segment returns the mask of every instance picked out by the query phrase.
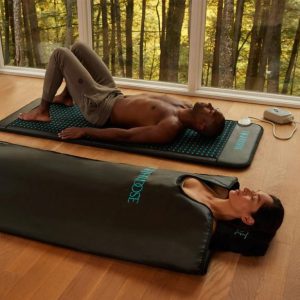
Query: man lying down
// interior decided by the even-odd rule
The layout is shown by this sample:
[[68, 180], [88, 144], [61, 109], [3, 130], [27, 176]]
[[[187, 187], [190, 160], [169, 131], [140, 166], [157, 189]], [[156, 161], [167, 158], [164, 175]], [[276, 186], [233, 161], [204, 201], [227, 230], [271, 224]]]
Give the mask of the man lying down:
[[0, 213], [0, 230], [9, 233], [92, 253], [189, 273], [206, 274], [212, 251], [230, 251], [253, 256], [264, 255], [272, 239], [283, 221], [284, 210], [280, 200], [262, 191], [254, 191], [247, 188], [239, 189], [238, 179], [234, 177], [203, 175], [144, 167], [140, 167], [92, 160], [4, 143], [0, 143], [1, 182]]

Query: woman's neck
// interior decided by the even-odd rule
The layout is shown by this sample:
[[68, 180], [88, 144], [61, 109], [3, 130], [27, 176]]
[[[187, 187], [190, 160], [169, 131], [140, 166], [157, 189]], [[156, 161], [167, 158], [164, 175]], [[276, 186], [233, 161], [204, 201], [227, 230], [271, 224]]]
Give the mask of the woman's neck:
[[211, 188], [197, 179], [190, 177], [185, 179], [182, 185], [182, 189], [188, 196], [197, 201], [204, 204], [211, 210], [214, 217], [219, 220], [230, 220], [236, 218], [233, 210], [231, 206], [228, 198], [223, 199]]
[[211, 209], [212, 213], [217, 220], [231, 220], [235, 218], [236, 218], [229, 202], [228, 199], [223, 199], [216, 197], [211, 197], [213, 198], [205, 199], [205, 198], [198, 201], [201, 202], [208, 206]]

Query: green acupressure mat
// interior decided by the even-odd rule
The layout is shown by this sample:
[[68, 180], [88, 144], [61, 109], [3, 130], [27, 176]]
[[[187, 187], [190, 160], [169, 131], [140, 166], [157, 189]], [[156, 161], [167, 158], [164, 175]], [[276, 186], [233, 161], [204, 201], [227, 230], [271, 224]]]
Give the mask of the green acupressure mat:
[[[193, 162], [204, 163], [228, 167], [233, 167], [240, 168], [248, 166], [252, 160], [263, 131], [262, 127], [256, 124], [252, 124], [246, 127], [241, 127], [236, 121], [226, 120], [225, 128], [222, 134], [215, 138], [207, 138], [190, 129], [185, 130], [176, 140], [171, 143], [163, 145], [149, 144], [141, 144], [119, 143], [87, 139], [67, 140], [69, 142], [132, 152], [170, 158], [180, 160], [185, 160]], [[57, 133], [68, 127], [92, 127], [94, 126], [87, 122], [81, 114], [79, 108], [75, 105], [71, 107], [55, 104], [51, 105], [50, 112], [52, 121], [50, 123], [38, 122], [29, 122], [18, 119], [19, 113], [29, 111], [38, 105], [41, 100], [38, 99], [25, 106], [0, 122], [0, 130], [28, 135], [59, 140]]]

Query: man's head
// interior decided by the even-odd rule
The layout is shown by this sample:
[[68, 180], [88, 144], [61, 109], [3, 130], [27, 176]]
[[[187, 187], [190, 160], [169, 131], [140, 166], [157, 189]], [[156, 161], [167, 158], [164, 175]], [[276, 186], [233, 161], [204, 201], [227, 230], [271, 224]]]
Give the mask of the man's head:
[[208, 137], [217, 136], [223, 131], [225, 123], [225, 119], [222, 113], [211, 105], [211, 103], [205, 104], [207, 103], [197, 102], [194, 106], [191, 113], [192, 118], [191, 123], [192, 121], [191, 128], [195, 130], [201, 134]]

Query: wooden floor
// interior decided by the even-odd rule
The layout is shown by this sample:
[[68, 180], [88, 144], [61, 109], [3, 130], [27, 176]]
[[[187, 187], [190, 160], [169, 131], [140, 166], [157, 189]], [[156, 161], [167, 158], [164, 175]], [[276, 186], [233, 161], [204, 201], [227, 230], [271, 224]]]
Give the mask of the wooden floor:
[[[266, 256], [259, 258], [244, 257], [231, 253], [221, 253], [214, 255], [206, 276], [192, 276], [165, 270], [77, 252], [5, 234], [0, 233], [0, 299], [10, 300], [43, 299], [101, 299], [105, 300], [116, 299], [153, 299], [157, 300], [174, 299], [265, 299], [300, 299], [300, 182], [299, 178], [300, 168], [300, 129], [290, 141], [279, 141], [272, 137], [270, 125], [263, 124], [265, 131], [252, 164], [247, 170], [223, 169], [137, 155], [35, 138], [0, 132], [0, 140], [23, 145], [102, 160], [126, 163], [202, 173], [232, 175], [238, 176], [242, 185], [264, 190], [279, 196], [285, 205], [286, 213], [284, 223], [274, 240]], [[37, 79], [0, 75], [0, 120], [42, 94], [42, 79]], [[243, 116], [261, 116], [266, 106], [213, 100], [214, 105], [221, 108], [227, 119], [238, 119]], [[300, 110], [288, 109], [295, 114], [295, 119], [300, 121]], [[280, 134], [287, 134], [291, 128], [286, 126], [280, 130]], [[176, 96], [189, 101], [195, 101], [200, 99], [190, 97]], [[127, 93], [136, 93], [139, 91], [123, 91]]]

